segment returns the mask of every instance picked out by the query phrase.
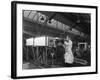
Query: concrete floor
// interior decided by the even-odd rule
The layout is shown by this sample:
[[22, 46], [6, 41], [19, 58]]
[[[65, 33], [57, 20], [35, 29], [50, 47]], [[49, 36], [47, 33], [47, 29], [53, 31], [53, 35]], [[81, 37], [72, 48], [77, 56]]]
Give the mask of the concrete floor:
[[42, 63], [32, 61], [28, 62], [24, 62], [22, 66], [24, 70], [25, 69], [37, 69], [50, 68], [55, 68], [68, 67], [80, 67], [85, 66], [89, 66], [91, 65], [86, 65], [80, 64], [80, 63], [75, 61], [72, 65], [68, 66], [64, 66], [60, 64], [62, 63], [59, 63], [54, 60], [53, 62], [49, 60], [47, 63], [49, 64], [40, 64]]

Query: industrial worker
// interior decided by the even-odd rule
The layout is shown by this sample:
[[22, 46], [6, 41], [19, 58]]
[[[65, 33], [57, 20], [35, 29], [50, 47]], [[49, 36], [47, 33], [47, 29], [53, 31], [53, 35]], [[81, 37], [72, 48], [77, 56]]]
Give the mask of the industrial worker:
[[73, 44], [70, 38], [68, 37], [70, 36], [66, 36], [66, 40], [65, 38], [64, 42], [65, 54], [64, 53], [65, 66], [71, 66], [72, 65], [74, 61], [74, 57], [72, 51], [72, 44]]

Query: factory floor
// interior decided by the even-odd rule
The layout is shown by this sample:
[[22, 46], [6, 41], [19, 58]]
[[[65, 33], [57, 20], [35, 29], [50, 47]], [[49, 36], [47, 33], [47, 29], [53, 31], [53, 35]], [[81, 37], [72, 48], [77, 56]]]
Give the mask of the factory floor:
[[22, 66], [24, 70], [25, 69], [37, 69], [50, 68], [56, 68], [69, 67], [78, 67], [87, 66], [91, 66], [89, 65], [84, 65], [77, 62], [75, 62], [70, 66], [64, 66], [60, 64], [62, 63], [56, 62], [54, 59], [53, 61], [49, 60], [48, 60], [47, 64], [43, 64], [39, 62], [30, 61], [28, 62], [24, 62]]

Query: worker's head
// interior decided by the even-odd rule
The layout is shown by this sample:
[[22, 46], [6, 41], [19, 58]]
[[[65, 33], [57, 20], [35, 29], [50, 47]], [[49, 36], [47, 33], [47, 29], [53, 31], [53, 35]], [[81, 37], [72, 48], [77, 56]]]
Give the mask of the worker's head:
[[67, 42], [68, 41], [70, 40], [70, 39], [68, 35], [66, 37]]

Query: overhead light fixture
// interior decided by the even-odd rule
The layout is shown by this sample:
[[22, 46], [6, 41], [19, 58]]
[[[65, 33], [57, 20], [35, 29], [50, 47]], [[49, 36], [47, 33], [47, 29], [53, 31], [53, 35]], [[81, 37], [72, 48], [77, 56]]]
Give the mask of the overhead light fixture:
[[48, 23], [52, 23], [51, 20], [48, 20]]
[[40, 23], [44, 23], [46, 21], [46, 17], [47, 16], [44, 15], [40, 16], [39, 21]]

